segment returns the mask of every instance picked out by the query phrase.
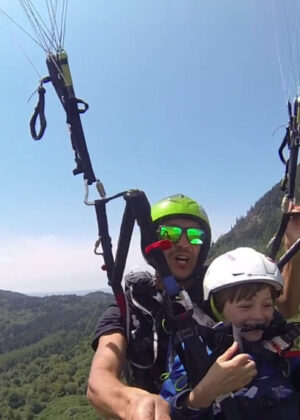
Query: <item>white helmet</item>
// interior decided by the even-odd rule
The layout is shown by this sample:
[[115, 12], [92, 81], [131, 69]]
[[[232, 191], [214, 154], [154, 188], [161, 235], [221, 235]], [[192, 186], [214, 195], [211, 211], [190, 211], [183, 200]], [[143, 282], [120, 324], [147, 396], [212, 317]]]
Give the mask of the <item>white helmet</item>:
[[251, 248], [241, 247], [226, 253], [218, 257], [212, 262], [207, 271], [203, 282], [204, 296], [204, 300], [209, 300], [211, 293], [229, 286], [237, 285], [246, 282], [260, 282], [269, 284], [275, 287], [279, 293], [283, 287], [283, 280], [279, 269], [275, 262], [264, 255]]

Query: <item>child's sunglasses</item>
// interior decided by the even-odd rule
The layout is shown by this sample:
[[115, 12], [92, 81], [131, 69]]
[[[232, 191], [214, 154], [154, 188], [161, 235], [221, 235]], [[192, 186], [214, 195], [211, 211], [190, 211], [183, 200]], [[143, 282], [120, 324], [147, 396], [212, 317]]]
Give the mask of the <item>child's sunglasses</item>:
[[160, 226], [158, 230], [159, 237], [160, 241], [162, 239], [167, 239], [174, 243], [178, 242], [180, 239], [183, 233], [186, 233], [187, 238], [190, 243], [194, 245], [201, 245], [203, 244], [204, 236], [204, 232], [202, 229], [198, 228], [183, 228], [175, 226]]

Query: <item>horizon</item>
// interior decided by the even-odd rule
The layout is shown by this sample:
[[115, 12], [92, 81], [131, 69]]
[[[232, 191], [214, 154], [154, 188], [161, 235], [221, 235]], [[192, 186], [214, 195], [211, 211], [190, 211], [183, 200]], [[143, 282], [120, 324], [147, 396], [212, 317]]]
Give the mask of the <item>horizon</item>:
[[61, 291], [53, 292], [32, 292], [34, 293], [26, 292], [27, 293], [14, 290], [12, 290], [0, 289], [0, 291], [26, 295], [26, 296], [37, 297], [46, 297], [55, 296], [72, 295], [83, 296], [90, 293], [95, 293], [100, 292], [104, 293], [113, 294], [113, 293], [110, 287], [102, 289], [84, 290], [86, 289], [78, 290]]

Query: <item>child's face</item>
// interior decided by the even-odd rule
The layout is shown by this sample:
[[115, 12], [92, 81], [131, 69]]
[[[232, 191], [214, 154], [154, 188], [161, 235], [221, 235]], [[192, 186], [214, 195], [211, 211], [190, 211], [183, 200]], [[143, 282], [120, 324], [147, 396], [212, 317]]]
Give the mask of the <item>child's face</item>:
[[[256, 324], [262, 324], [269, 325], [273, 317], [274, 309], [274, 303], [271, 295], [271, 291], [269, 287], [267, 287], [257, 292], [254, 296], [248, 299], [236, 300], [232, 302], [226, 301], [224, 306], [223, 315], [226, 321], [231, 323], [239, 328]], [[262, 338], [263, 332], [262, 330], [252, 330], [254, 331], [242, 332], [241, 335], [245, 340], [253, 342], [258, 341]]]

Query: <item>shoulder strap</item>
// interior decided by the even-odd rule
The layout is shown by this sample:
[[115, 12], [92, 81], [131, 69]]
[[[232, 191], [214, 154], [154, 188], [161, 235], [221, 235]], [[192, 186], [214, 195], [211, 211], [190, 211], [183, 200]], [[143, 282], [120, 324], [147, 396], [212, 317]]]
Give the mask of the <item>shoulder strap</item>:
[[157, 312], [161, 309], [163, 302], [163, 298], [154, 286], [154, 278], [149, 272], [145, 271], [146, 272], [132, 272], [125, 276], [125, 293], [129, 304], [130, 312], [129, 321], [127, 324], [127, 332], [129, 343], [133, 338], [130, 333], [131, 324], [130, 321], [136, 314], [134, 313], [136, 309], [143, 314], [147, 316], [151, 319], [152, 327], [152, 338], [151, 338], [153, 349], [153, 358], [151, 362], [144, 365], [136, 362], [131, 358], [132, 365], [141, 369], [148, 369], [154, 365], [158, 356], [158, 328], [156, 320]]

